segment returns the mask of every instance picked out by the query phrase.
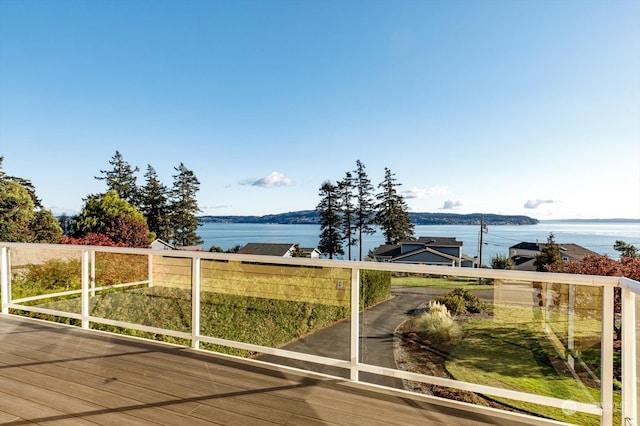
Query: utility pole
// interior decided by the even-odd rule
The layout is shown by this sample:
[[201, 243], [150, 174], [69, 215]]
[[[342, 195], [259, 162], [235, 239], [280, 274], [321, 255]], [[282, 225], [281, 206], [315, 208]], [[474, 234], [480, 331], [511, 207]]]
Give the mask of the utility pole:
[[482, 268], [482, 258], [483, 238], [483, 233], [487, 231], [487, 227], [484, 223], [484, 216], [485, 215], [481, 214], [480, 219], [480, 228], [479, 237], [478, 264], [478, 268]]

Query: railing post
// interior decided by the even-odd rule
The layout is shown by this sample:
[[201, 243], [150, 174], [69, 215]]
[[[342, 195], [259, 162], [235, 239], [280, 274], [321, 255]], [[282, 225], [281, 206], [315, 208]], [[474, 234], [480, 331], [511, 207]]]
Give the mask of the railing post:
[[95, 292], [96, 281], [95, 272], [95, 250], [91, 250], [90, 253], [90, 279], [91, 293], [91, 297], [95, 297], [96, 293]]
[[148, 256], [148, 287], [153, 287], [153, 256], [154, 255], [150, 254]]
[[201, 264], [201, 260], [198, 256], [197, 258], [192, 258], [192, 326], [191, 334], [192, 332], [191, 346], [196, 349], [199, 349], [200, 337], [200, 292], [201, 282], [200, 278]]
[[622, 384], [622, 415], [624, 424], [634, 425], [638, 424], [637, 364], [636, 353], [637, 336], [636, 315], [636, 295], [632, 292], [622, 287]]
[[613, 363], [614, 323], [614, 288], [609, 286], [603, 286], [602, 306], [601, 355], [601, 402], [602, 413], [601, 426], [612, 426], [613, 422]]
[[571, 369], [575, 369], [574, 363], [575, 343], [575, 316], [576, 286], [570, 283], [568, 290], [569, 290], [568, 299], [568, 320], [567, 343], [569, 353], [567, 357], [569, 365], [571, 366]]
[[9, 277], [10, 272], [9, 270], [8, 255], [8, 251], [7, 247], [2, 247], [0, 250], [0, 286], [1, 298], [2, 314], [8, 314], [9, 310], [8, 306], [10, 298]]
[[89, 322], [88, 318], [89, 314], [89, 268], [90, 258], [88, 250], [83, 250], [82, 255], [82, 267], [81, 298], [81, 325], [83, 329], [89, 329]]
[[359, 327], [359, 296], [360, 270], [354, 267], [351, 271], [351, 306], [350, 355], [350, 379], [353, 381], [359, 381], [359, 375], [358, 364], [359, 362], [359, 342], [360, 338]]

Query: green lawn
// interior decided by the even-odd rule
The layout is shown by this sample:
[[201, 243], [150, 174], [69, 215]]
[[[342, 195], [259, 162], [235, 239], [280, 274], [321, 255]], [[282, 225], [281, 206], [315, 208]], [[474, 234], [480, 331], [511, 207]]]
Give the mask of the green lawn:
[[493, 287], [485, 284], [478, 284], [478, 278], [446, 277], [441, 278], [427, 277], [412, 276], [404, 277], [391, 277], [391, 286], [429, 287], [449, 289], [460, 288], [467, 290], [482, 289], [489, 289]]
[[[514, 307], [498, 307], [501, 314], [489, 319], [463, 321], [464, 338], [452, 351], [445, 367], [453, 377], [458, 380], [581, 402], [597, 404], [600, 398], [600, 388], [588, 387], [568, 373], [562, 373], [563, 362], [541, 329], [540, 324], [532, 308]], [[526, 402], [514, 401], [494, 398], [511, 406], [558, 420], [583, 425], [599, 425], [599, 417], [580, 413], [566, 414], [562, 410], [541, 406]], [[614, 405], [620, 406], [620, 393], [614, 393]], [[614, 424], [620, 424], [619, 411], [614, 419]]]

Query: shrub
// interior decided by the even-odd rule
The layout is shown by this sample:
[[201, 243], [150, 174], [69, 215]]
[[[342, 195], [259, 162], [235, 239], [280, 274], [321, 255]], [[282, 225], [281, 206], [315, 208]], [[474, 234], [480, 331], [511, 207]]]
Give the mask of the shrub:
[[442, 341], [448, 341], [455, 340], [461, 337], [462, 333], [461, 327], [459, 326], [451, 316], [446, 306], [433, 301], [429, 302], [429, 310], [421, 315], [417, 321], [417, 326], [419, 330], [425, 333], [431, 338]]
[[362, 285], [360, 289], [360, 303], [361, 307], [368, 307], [388, 299], [391, 295], [391, 273], [387, 271], [363, 270], [361, 273], [361, 277]]
[[480, 299], [469, 291], [459, 288], [457, 288], [437, 298], [436, 302], [445, 305], [449, 311], [456, 315], [460, 315], [468, 313], [480, 313], [485, 311], [487, 307]]

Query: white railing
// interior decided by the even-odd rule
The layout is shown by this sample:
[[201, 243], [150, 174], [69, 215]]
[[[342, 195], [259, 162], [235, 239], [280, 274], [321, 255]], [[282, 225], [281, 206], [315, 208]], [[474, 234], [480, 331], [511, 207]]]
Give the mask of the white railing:
[[[601, 416], [601, 425], [613, 425], [614, 403], [614, 361], [614, 288], [620, 288], [622, 296], [622, 397], [621, 418], [624, 425], [638, 425], [637, 361], [636, 356], [637, 329], [636, 318], [637, 301], [636, 295], [640, 294], [640, 283], [626, 278], [468, 268], [368, 262], [343, 261], [299, 258], [286, 258], [218, 253], [175, 251], [164, 252], [147, 250], [106, 247], [45, 245], [10, 243], [0, 243], [0, 281], [2, 314], [7, 315], [13, 310], [61, 316], [78, 320], [83, 328], [89, 328], [91, 323], [104, 324], [190, 340], [192, 348], [199, 349], [202, 342], [302, 361], [347, 369], [351, 380], [358, 381], [362, 372], [463, 390], [497, 397], [527, 402]], [[388, 271], [398, 273], [464, 277], [519, 282], [552, 283], [573, 286], [596, 287], [602, 289], [601, 316], [601, 348], [600, 401], [596, 403], [569, 402], [565, 399], [420, 374], [361, 362], [360, 352], [360, 273], [364, 270]], [[340, 286], [349, 283], [350, 333], [344, 343], [349, 349], [349, 359], [341, 359], [236, 341], [201, 334], [201, 320], [202, 260], [258, 264], [263, 265], [331, 268], [350, 271], [350, 282], [344, 283], [340, 279]], [[90, 315], [90, 300], [100, 291], [130, 287], [155, 286], [153, 258], [162, 256], [191, 260], [190, 280], [191, 304], [191, 317], [190, 332], [169, 329], [99, 317]], [[39, 250], [72, 252], [78, 254], [81, 261], [81, 288], [50, 294], [38, 294], [12, 300], [12, 275], [11, 250], [31, 251], [37, 255]], [[95, 252], [146, 256], [148, 260], [148, 275], [147, 280], [96, 287]], [[80, 295], [81, 307], [80, 312], [61, 311], [53, 308], [25, 304], [49, 298]], [[570, 291], [569, 313], [580, 301], [576, 300], [575, 291]], [[572, 330], [572, 313], [567, 327]]]

